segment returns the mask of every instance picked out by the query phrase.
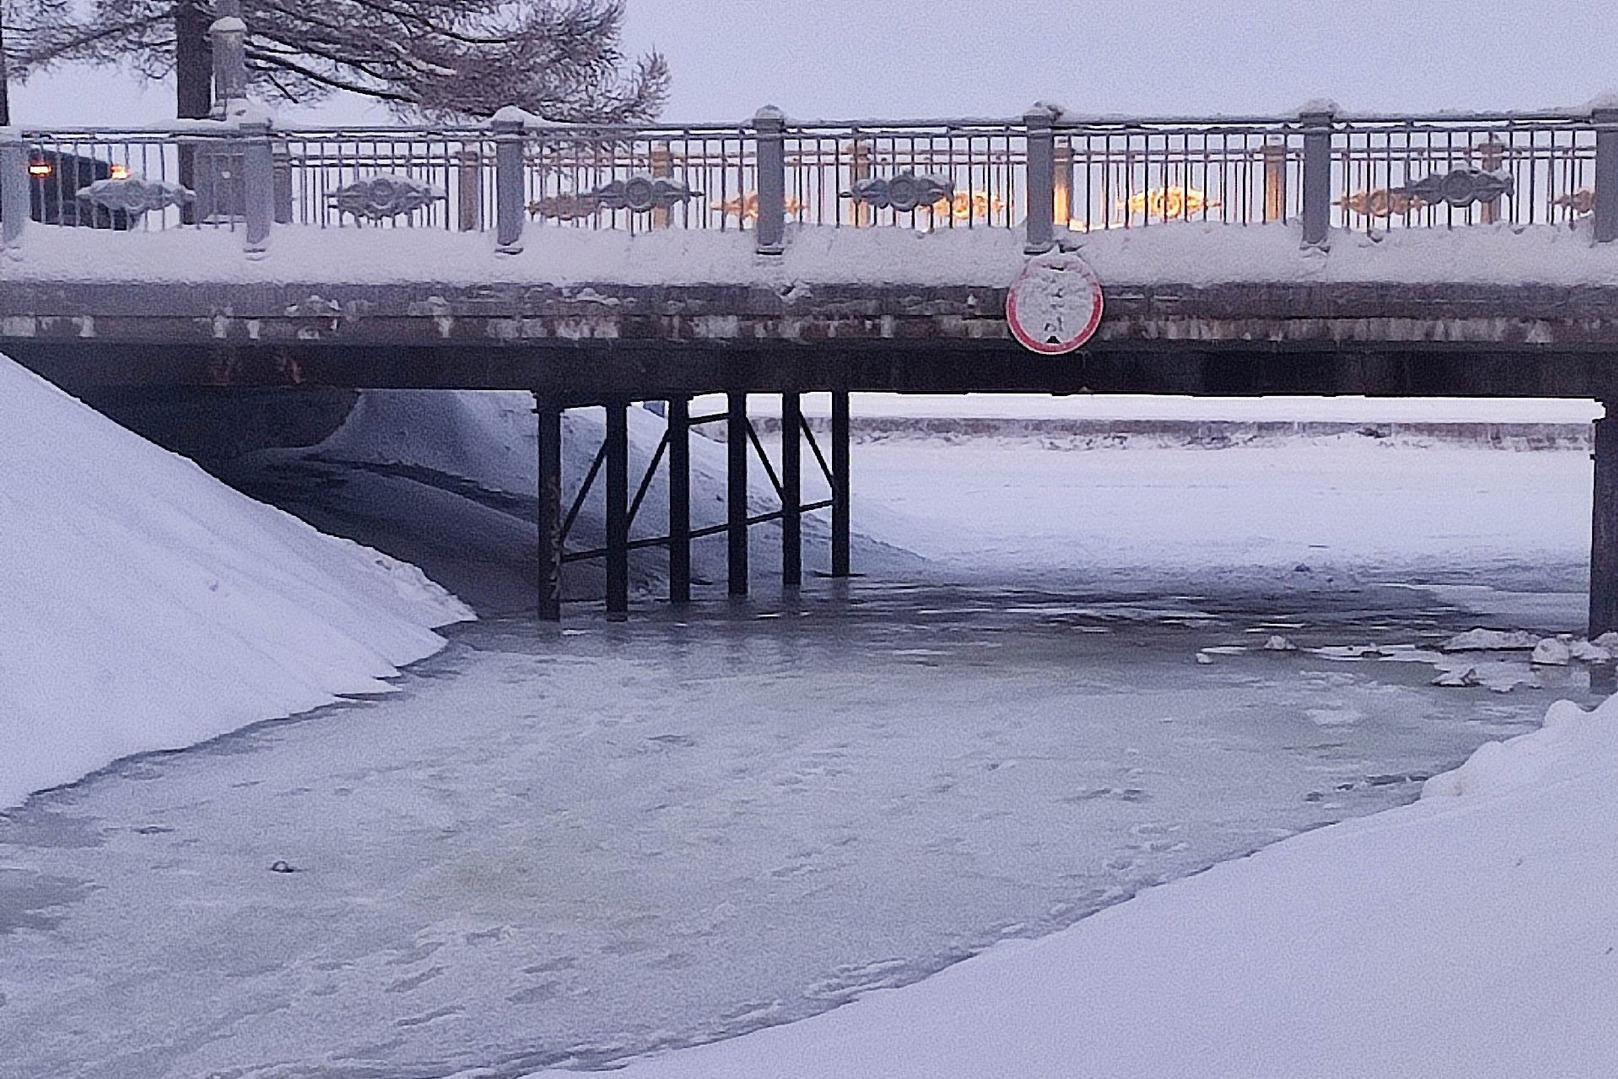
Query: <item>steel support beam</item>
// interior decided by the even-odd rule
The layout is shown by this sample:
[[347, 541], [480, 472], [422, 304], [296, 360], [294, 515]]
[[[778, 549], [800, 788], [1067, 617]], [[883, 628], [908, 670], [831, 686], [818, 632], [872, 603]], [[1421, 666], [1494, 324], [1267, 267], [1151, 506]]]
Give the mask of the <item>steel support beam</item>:
[[801, 475], [802, 429], [801, 396], [798, 392], [790, 391], [782, 393], [781, 423], [782, 577], [783, 590], [800, 590], [802, 582], [802, 545], [801, 534], [802, 504]]
[[628, 612], [629, 498], [627, 415], [628, 402], [620, 399], [607, 403], [605, 430], [606, 458], [606, 604], [608, 620], [625, 621]]
[[1615, 403], [1608, 402], [1603, 416], [1594, 423], [1593, 455], [1592, 540], [1590, 570], [1588, 635], [1592, 638], [1618, 628], [1618, 415], [1614, 415]]
[[669, 577], [669, 598], [672, 603], [688, 603], [691, 597], [690, 472], [690, 398], [678, 396], [669, 399], [667, 405]]
[[850, 436], [849, 393], [845, 389], [831, 392], [831, 446], [832, 500], [831, 572], [833, 577], [851, 577], [850, 542]]
[[731, 597], [748, 595], [748, 530], [747, 481], [749, 442], [745, 392], [730, 392], [727, 401], [727, 525], [728, 547], [728, 586]]
[[535, 393], [535, 410], [538, 425], [537, 452], [538, 459], [537, 508], [538, 561], [537, 578], [538, 599], [537, 611], [540, 621], [559, 622], [561, 617], [561, 578], [563, 561], [562, 516], [562, 409], [557, 398]]

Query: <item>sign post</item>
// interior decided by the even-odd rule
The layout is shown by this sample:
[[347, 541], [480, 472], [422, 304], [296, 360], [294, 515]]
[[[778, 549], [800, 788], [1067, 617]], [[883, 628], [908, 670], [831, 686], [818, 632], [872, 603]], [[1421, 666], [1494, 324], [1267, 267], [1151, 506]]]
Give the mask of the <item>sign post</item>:
[[1075, 253], [1053, 252], [1031, 259], [1008, 293], [1006, 308], [1008, 324], [1015, 339], [1027, 349], [1045, 355], [1062, 355], [1082, 347], [1095, 333], [1103, 313], [1103, 297], [1100, 282], [1086, 262]]

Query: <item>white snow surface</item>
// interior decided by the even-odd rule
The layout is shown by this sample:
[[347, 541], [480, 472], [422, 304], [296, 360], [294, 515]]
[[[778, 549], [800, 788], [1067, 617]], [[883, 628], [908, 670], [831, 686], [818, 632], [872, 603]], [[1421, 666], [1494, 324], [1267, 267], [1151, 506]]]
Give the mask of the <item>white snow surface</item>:
[[624, 1079], [841, 1079], [858, 1074], [898, 1079], [1220, 1076], [1243, 1079], [1358, 1074], [1428, 1079], [1611, 1075], [1618, 1052], [1618, 934], [1613, 930], [1618, 871], [1611, 849], [1618, 811], [1618, 698], [1588, 713], [1566, 700], [1550, 706], [1541, 730], [1479, 748], [1462, 767], [1427, 781], [1421, 802], [1304, 834], [1199, 875], [1153, 889], [1040, 940], [1008, 942], [908, 988], [874, 992], [834, 1012], [731, 1040], [645, 1059], [618, 1073]]
[[[1453, 424], [1588, 424], [1601, 415], [1598, 403], [1586, 399], [1478, 398], [1378, 398], [1350, 395], [1331, 397], [1279, 396], [1255, 397], [1208, 397], [1119, 394], [918, 394], [862, 393], [851, 396], [851, 414], [857, 418], [906, 419], [960, 418], [1010, 420], [1047, 420], [1206, 421]], [[758, 415], [779, 415], [779, 397], [760, 394], [750, 398], [749, 411]], [[801, 399], [805, 415], [830, 415], [829, 395], [809, 393]], [[723, 409], [722, 396], [702, 399], [716, 409]]]
[[[745, 283], [782, 287], [828, 283], [1009, 287], [1027, 263], [1020, 229], [944, 229], [926, 233], [897, 228], [790, 227], [784, 256], [758, 256], [750, 233], [671, 229], [631, 236], [627, 231], [534, 227], [526, 229], [520, 254], [496, 254], [492, 234], [454, 233], [431, 229], [340, 229], [280, 225], [262, 258], [247, 259], [240, 236], [224, 230], [176, 229], [120, 232], [32, 227], [0, 266], [0, 280], [184, 281], [486, 284], [495, 281], [557, 284], [675, 285]], [[1335, 231], [1328, 250], [1302, 249], [1297, 227], [1281, 224], [1238, 226], [1196, 222], [1176, 222], [1143, 228], [1073, 233], [1063, 241], [1084, 256], [1103, 284], [1160, 282], [1193, 285], [1246, 281], [1315, 283], [1388, 281], [1406, 283], [1618, 285], [1618, 253], [1593, 243], [1588, 227], [1480, 225], [1459, 229], [1402, 229], [1373, 234]]]
[[346, 540], [323, 535], [288, 514], [245, 498], [182, 458], [151, 445], [0, 355], [0, 477], [0, 633], [0, 809], [20, 802], [31, 792], [63, 784], [131, 753], [186, 746], [252, 723], [320, 707], [342, 695], [386, 692], [398, 666], [435, 653], [444, 641], [429, 628], [466, 619], [471, 611], [411, 567]]

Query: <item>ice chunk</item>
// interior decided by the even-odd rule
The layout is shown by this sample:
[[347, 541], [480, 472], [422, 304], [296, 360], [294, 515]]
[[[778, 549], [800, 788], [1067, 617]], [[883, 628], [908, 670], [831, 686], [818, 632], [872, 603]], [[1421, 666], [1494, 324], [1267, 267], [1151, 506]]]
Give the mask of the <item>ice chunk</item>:
[[1583, 662], [1592, 663], [1607, 663], [1613, 659], [1613, 651], [1609, 647], [1580, 638], [1570, 642], [1569, 647], [1572, 657]]
[[1506, 631], [1478, 627], [1452, 637], [1439, 645], [1440, 650], [1446, 652], [1513, 650], [1532, 650], [1538, 645], [1540, 639], [1537, 635], [1524, 631]]
[[1431, 685], [1446, 687], [1474, 687], [1483, 684], [1475, 668], [1468, 667], [1462, 670], [1454, 670], [1444, 671], [1432, 680]]
[[1539, 641], [1534, 648], [1530, 658], [1532, 663], [1537, 665], [1564, 666], [1569, 663], [1571, 656], [1569, 643], [1557, 638], [1546, 638]]

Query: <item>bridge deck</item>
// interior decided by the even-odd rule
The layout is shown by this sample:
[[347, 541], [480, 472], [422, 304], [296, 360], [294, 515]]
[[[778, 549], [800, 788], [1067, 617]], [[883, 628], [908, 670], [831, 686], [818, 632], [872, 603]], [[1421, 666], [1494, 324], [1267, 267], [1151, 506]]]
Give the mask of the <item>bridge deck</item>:
[[552, 231], [518, 255], [498, 255], [485, 237], [419, 230], [283, 229], [263, 259], [248, 260], [227, 232], [106, 233], [38, 228], [23, 256], [0, 263], [0, 348], [67, 384], [297, 384], [544, 389], [577, 398], [722, 389], [1020, 390], [1209, 393], [1340, 393], [1608, 397], [1618, 392], [1618, 252], [1570, 229], [1497, 226], [1371, 238], [1344, 234], [1327, 251], [1300, 249], [1297, 230], [1283, 225], [1236, 228], [1179, 224], [1075, 239], [1105, 285], [1107, 312], [1095, 340], [1078, 356], [1052, 359], [1023, 353], [1012, 341], [1004, 317], [1006, 289], [1025, 259], [1019, 235], [1005, 230], [958, 230], [924, 235], [893, 230], [804, 229], [775, 260], [756, 255], [746, 238], [721, 233]]

